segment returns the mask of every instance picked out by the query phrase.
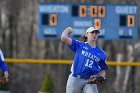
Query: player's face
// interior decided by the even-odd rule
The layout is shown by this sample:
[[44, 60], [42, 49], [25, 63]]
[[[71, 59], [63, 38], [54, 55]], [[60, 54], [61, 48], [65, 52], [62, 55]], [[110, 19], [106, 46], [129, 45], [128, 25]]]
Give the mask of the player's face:
[[98, 37], [99, 33], [99, 31], [94, 31], [87, 33], [87, 36], [89, 40], [96, 41]]

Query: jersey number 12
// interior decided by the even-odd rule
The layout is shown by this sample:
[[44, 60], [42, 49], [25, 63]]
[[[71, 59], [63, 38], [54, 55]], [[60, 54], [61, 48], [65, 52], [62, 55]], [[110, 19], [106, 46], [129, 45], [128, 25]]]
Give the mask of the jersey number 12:
[[85, 66], [92, 68], [92, 66], [94, 62], [93, 60], [87, 59]]

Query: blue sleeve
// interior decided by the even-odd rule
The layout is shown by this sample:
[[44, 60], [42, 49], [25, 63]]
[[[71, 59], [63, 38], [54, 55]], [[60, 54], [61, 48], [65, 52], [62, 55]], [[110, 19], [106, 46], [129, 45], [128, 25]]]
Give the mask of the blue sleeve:
[[103, 70], [108, 70], [108, 66], [107, 66], [106, 62], [101, 60], [99, 63], [99, 65], [102, 71]]
[[7, 65], [4, 60], [3, 52], [2, 52], [0, 48], [0, 68], [1, 68], [3, 72], [8, 71]]
[[4, 61], [0, 60], [0, 66], [3, 72], [8, 71], [8, 69], [6, 63]]
[[101, 60], [99, 61], [99, 65], [102, 71], [103, 70], [108, 70], [108, 65], [107, 67], [106, 60], [107, 56], [105, 52], [100, 48], [101, 50], [101, 57], [100, 55]]
[[102, 57], [101, 61], [100, 59], [99, 65], [102, 71], [103, 70], [108, 70], [108, 67], [106, 63], [106, 55], [105, 53]]
[[69, 48], [74, 52], [76, 52], [77, 48], [78, 46], [79, 48], [79, 41], [77, 40], [72, 39], [72, 45], [69, 45]]

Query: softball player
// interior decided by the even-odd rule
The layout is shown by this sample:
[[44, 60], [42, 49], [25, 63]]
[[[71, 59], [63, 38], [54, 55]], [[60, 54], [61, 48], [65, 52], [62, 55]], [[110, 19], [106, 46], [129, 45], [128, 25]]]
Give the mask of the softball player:
[[97, 39], [100, 32], [99, 29], [94, 28], [96, 27], [90, 27], [87, 29], [85, 34], [82, 39], [83, 41], [87, 41], [85, 42], [84, 42], [72, 39], [68, 37], [73, 31], [73, 30], [70, 26], [63, 31], [63, 32], [61, 36], [61, 40], [67, 45], [68, 45], [70, 49], [74, 52], [75, 52], [75, 55], [73, 63], [71, 69], [71, 74], [69, 76], [67, 83], [66, 89], [66, 93], [98, 93], [97, 85], [95, 84], [87, 84], [88, 78], [89, 80], [91, 76], [99, 74], [100, 75], [104, 77], [105, 77], [106, 73], [105, 70], [109, 69], [108, 68], [105, 62], [106, 62], [106, 53], [97, 45], [96, 44]]
[[6, 80], [7, 83], [8, 81], [8, 69], [6, 63], [5, 63], [3, 54], [0, 48], [0, 66], [4, 74], [4, 76]]

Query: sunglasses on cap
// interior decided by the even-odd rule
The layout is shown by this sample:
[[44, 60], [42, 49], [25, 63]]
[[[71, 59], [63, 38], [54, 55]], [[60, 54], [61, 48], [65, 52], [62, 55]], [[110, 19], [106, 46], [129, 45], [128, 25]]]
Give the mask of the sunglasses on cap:
[[99, 34], [100, 33], [99, 30], [94, 30], [89, 33], [92, 33]]

